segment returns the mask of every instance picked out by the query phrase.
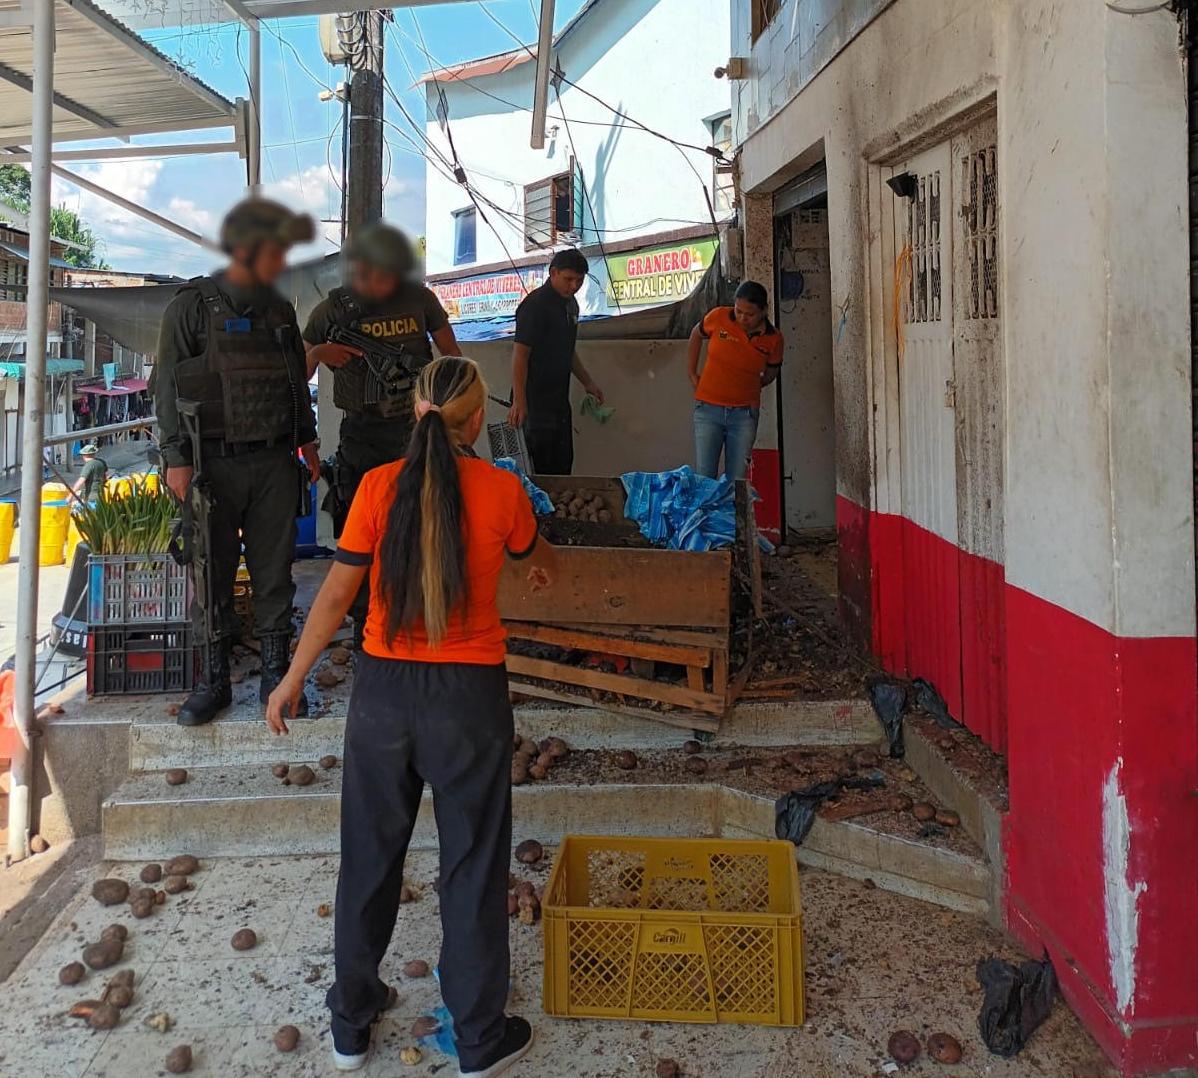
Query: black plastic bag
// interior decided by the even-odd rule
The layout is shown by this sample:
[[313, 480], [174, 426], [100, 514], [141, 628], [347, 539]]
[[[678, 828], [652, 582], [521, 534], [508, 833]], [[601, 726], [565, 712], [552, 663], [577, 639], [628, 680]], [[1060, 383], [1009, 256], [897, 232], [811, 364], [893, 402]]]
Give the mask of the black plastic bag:
[[1022, 1049], [1034, 1032], [1050, 1013], [1058, 990], [1058, 984], [1052, 964], [1046, 955], [1042, 961], [1029, 960], [1017, 966], [994, 957], [979, 961], [976, 972], [978, 980], [984, 990], [984, 998], [979, 1018], [979, 1028], [983, 1041], [991, 1052], [1005, 1058], [1013, 1057]]
[[777, 838], [790, 840], [795, 846], [800, 845], [812, 827], [816, 812], [823, 801], [835, 796], [845, 789], [869, 789], [884, 785], [885, 779], [880, 774], [876, 776], [829, 780], [796, 790], [778, 799], [775, 803], [775, 832]]
[[962, 725], [952, 717], [943, 698], [931, 683], [922, 678], [916, 678], [912, 683], [915, 693], [915, 704], [930, 715], [939, 726], [945, 729], [958, 728]]
[[902, 724], [906, 703], [906, 689], [900, 682], [879, 678], [869, 683], [869, 694], [872, 705], [884, 729], [889, 745], [889, 755], [893, 758], [902, 758], [905, 754]]

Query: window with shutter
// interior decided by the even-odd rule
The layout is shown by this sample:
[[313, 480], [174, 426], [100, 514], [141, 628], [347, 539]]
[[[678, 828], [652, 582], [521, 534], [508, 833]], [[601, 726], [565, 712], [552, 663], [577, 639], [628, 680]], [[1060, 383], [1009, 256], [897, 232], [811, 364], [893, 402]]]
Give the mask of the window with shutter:
[[572, 167], [571, 172], [563, 173], [527, 186], [524, 190], [524, 234], [526, 250], [548, 247], [559, 241], [576, 242], [581, 228], [582, 182], [577, 169]]

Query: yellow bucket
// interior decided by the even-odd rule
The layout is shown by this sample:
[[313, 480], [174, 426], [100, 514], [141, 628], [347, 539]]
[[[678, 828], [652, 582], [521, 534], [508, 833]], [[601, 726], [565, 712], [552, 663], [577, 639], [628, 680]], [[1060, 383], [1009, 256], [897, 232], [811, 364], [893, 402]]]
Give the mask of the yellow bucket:
[[0, 564], [7, 563], [11, 556], [11, 550], [15, 527], [15, 504], [11, 502], [0, 502]]
[[107, 494], [110, 499], [126, 497], [132, 493], [133, 485], [130, 477], [126, 476], [119, 476], [107, 479], [105, 485]]
[[64, 503], [44, 503], [41, 512], [41, 532], [39, 546], [39, 565], [44, 566], [62, 564], [64, 560], [64, 549], [70, 522], [70, 506]]
[[66, 540], [65, 563], [73, 566], [76, 548], [83, 539], [76, 525], [75, 518], [72, 514], [69, 520]]
[[42, 503], [64, 501], [68, 499], [69, 495], [69, 489], [65, 484], [56, 482], [43, 483], [41, 498]]

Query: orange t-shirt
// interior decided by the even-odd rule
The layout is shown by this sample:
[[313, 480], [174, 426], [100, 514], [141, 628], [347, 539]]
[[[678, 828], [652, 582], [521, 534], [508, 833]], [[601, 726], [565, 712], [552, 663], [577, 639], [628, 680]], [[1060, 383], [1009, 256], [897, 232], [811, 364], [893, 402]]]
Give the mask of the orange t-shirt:
[[717, 307], [708, 312], [701, 325], [701, 333], [709, 340], [706, 360], [694, 397], [699, 401], [723, 407], [760, 407], [761, 377], [767, 366], [780, 366], [783, 358], [783, 335], [766, 320], [762, 331], [750, 337], [736, 320], [734, 309], [730, 307]]
[[385, 604], [377, 594], [380, 550], [402, 460], [375, 468], [364, 475], [353, 500], [338, 546], [337, 560], [354, 565], [370, 565], [370, 601], [364, 633], [364, 650], [372, 656], [416, 661], [494, 665], [504, 662], [506, 637], [497, 607], [498, 583], [505, 556], [522, 557], [531, 553], [537, 541], [537, 526], [532, 507], [518, 477], [480, 459], [462, 457], [458, 462], [466, 542], [465, 571], [467, 588], [465, 606], [452, 611], [445, 636], [436, 648], [429, 646], [422, 624], [387, 641]]

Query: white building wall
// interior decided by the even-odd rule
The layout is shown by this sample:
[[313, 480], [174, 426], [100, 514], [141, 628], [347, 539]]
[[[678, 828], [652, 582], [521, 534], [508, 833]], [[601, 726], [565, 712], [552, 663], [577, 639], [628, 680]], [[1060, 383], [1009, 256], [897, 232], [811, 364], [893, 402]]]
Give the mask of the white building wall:
[[[482, 206], [500, 236], [479, 219], [476, 266], [526, 257], [522, 228], [524, 186], [570, 169], [571, 134], [590, 198], [582, 243], [593, 244], [597, 236], [608, 244], [711, 222], [702, 184], [712, 185], [713, 158], [697, 150], [680, 150], [617, 116], [573, 87], [563, 84], [560, 104], [551, 88], [546, 147], [538, 152], [529, 147], [534, 63], [526, 62], [506, 72], [465, 82], [440, 83], [447, 97], [453, 142], [474, 187], [515, 219]], [[727, 0], [599, 0], [554, 51], [567, 77], [634, 120], [678, 140], [706, 147], [712, 140], [706, 121], [731, 110], [729, 84], [712, 73], [728, 59], [729, 11]], [[468, 275], [472, 266], [454, 265], [454, 211], [471, 206], [467, 191], [430, 164], [427, 173], [426, 206], [427, 270], [430, 275], [453, 271]], [[435, 118], [436, 86], [428, 86], [428, 137], [449, 157], [448, 141]], [[607, 310], [599, 288], [593, 281], [582, 298], [586, 310]], [[602, 277], [603, 267], [593, 258], [592, 270]], [[570, 123], [569, 136], [561, 117], [563, 108]], [[494, 96], [524, 107], [511, 109]]]

